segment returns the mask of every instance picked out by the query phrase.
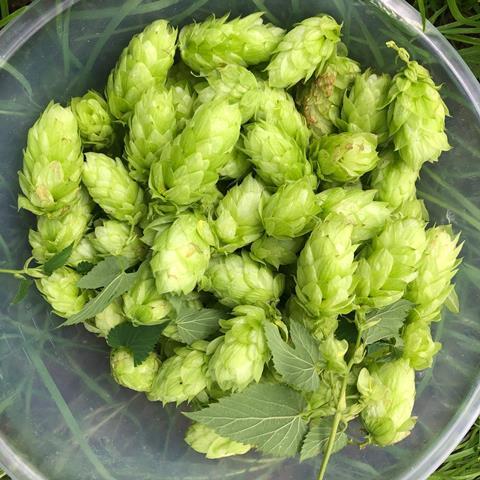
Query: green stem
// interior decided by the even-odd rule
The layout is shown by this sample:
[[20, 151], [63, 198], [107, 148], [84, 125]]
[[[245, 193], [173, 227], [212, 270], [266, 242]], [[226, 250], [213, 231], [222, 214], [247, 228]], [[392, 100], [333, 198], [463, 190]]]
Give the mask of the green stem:
[[336, 437], [339, 424], [346, 406], [346, 390], [349, 374], [355, 360], [355, 354], [359, 347], [361, 342], [361, 332], [359, 328], [355, 345], [352, 356], [347, 366], [347, 370], [344, 376], [338, 401], [335, 415], [333, 421], [325, 453], [322, 460], [320, 471], [318, 476], [318, 480], [323, 480], [325, 475], [330, 458], [331, 457]]
[[0, 273], [18, 275], [27, 274], [26, 270], [22, 269], [21, 270], [9, 269], [0, 269]]

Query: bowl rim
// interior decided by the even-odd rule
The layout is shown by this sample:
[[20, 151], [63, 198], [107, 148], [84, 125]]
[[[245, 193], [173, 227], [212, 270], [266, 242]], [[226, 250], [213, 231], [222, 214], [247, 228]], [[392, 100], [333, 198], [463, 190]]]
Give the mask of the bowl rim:
[[[470, 105], [480, 121], [480, 84], [464, 60], [437, 28], [427, 20], [424, 31], [420, 13], [404, 0], [359, 0], [372, 4], [389, 15], [405, 22], [410, 30], [420, 37], [431, 47], [443, 64], [447, 66], [451, 74], [470, 101]], [[428, 478], [448, 456], [460, 442], [480, 414], [480, 375], [477, 381], [463, 401], [463, 405], [451, 419], [442, 436], [427, 449], [421, 459], [412, 465], [410, 469], [402, 475], [402, 480], [416, 480]], [[4, 69], [15, 75], [22, 75], [8, 67], [8, 60], [36, 33], [46, 24], [69, 8], [83, 0], [35, 0], [25, 11], [0, 32], [0, 69]], [[46, 480], [42, 474], [7, 443], [0, 431], [0, 462], [7, 473], [19, 472], [23, 476], [32, 480]], [[171, 0], [172, 5], [181, 0]]]

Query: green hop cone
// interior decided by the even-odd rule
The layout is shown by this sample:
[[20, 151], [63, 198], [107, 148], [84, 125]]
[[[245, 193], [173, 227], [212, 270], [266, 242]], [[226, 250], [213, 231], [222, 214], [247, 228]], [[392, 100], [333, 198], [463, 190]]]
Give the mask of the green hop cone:
[[191, 84], [186, 80], [179, 80], [175, 82], [167, 82], [167, 87], [171, 93], [175, 114], [177, 131], [181, 132], [185, 127], [192, 117], [194, 113], [194, 106], [196, 95]]
[[243, 139], [240, 137], [237, 143], [231, 152], [227, 155], [228, 159], [224, 166], [220, 169], [219, 173], [220, 177], [232, 179], [240, 179], [247, 175], [251, 171], [253, 166], [244, 152], [244, 146]]
[[228, 154], [232, 151], [240, 136], [241, 114], [237, 104], [229, 104], [226, 100], [221, 99], [206, 103], [197, 109], [192, 119], [178, 137], [164, 151], [160, 160], [152, 165], [149, 181], [152, 196], [165, 199], [179, 205], [188, 205], [198, 201], [215, 190], [215, 185], [219, 177], [219, 172], [225, 165], [229, 158]]
[[130, 177], [125, 167], [119, 159], [114, 160], [105, 155], [98, 153], [87, 153], [84, 167], [82, 175], [82, 180], [93, 200], [108, 214], [118, 220], [127, 222], [131, 224], [135, 224], [139, 222], [145, 213], [146, 208], [144, 202], [144, 193], [140, 186]]
[[94, 265], [98, 262], [98, 254], [93, 245], [91, 240], [93, 235], [89, 234], [81, 239], [74, 247], [70, 256], [67, 262], [67, 265], [72, 266], [76, 268], [82, 263], [86, 263]]
[[79, 312], [88, 301], [87, 293], [83, 292], [77, 285], [81, 277], [78, 273], [67, 267], [62, 267], [57, 269], [49, 276], [36, 280], [36, 286], [47, 302], [52, 306], [54, 313], [61, 317], [67, 318]]
[[254, 74], [240, 65], [230, 64], [210, 72], [207, 77], [208, 82], [208, 86], [200, 90], [198, 94], [198, 101], [201, 104], [211, 101], [216, 98], [223, 98], [227, 99], [231, 102], [237, 102], [242, 114], [242, 123], [247, 122], [254, 114], [256, 110], [259, 96], [258, 83]]
[[194, 450], [205, 455], [207, 459], [217, 459], [237, 455], [241, 455], [247, 453], [252, 447], [248, 445], [228, 439], [219, 435], [211, 428], [199, 423], [194, 423], [187, 431], [185, 438], [186, 443]]
[[228, 21], [228, 15], [217, 19], [213, 16], [201, 23], [193, 23], [182, 28], [179, 37], [179, 46], [182, 59], [186, 64], [194, 70], [201, 73], [211, 71], [228, 64], [235, 64], [243, 66], [254, 65], [268, 61], [284, 34], [283, 30], [270, 24], [264, 24], [262, 19], [263, 13], [257, 12], [244, 17]]
[[265, 235], [264, 235], [253, 243], [251, 247], [252, 258], [258, 261], [267, 263], [278, 269], [282, 265], [287, 265], [294, 264], [297, 260], [297, 254], [303, 247], [306, 240], [302, 237], [279, 239]]
[[393, 209], [401, 210], [403, 205], [416, 196], [416, 188], [415, 184], [419, 175], [418, 169], [411, 167], [399, 158], [397, 153], [388, 150], [382, 154], [381, 159], [378, 165], [372, 172], [370, 182], [370, 186], [377, 191], [376, 198], [389, 204]]
[[103, 257], [112, 256], [121, 256], [128, 260], [128, 265], [134, 265], [142, 260], [146, 254], [146, 246], [141, 242], [140, 237], [141, 231], [136, 227], [133, 228], [126, 223], [115, 220], [100, 220], [95, 223], [95, 228], [91, 238], [91, 242], [99, 256]]
[[320, 178], [328, 182], [353, 182], [357, 180], [364, 174], [374, 169], [379, 160], [376, 150], [377, 144], [377, 138], [374, 134], [368, 133], [357, 133], [346, 132], [342, 133], [325, 136], [312, 142], [310, 148], [310, 158], [317, 167], [317, 173]]
[[391, 304], [403, 297], [407, 285], [417, 277], [417, 272], [422, 256], [427, 244], [423, 221], [415, 219], [400, 219], [389, 222], [381, 233], [373, 239], [371, 245], [362, 252], [363, 256], [359, 261], [357, 272], [358, 283], [357, 288], [357, 304], [375, 308], [380, 308]]
[[166, 293], [185, 294], [192, 292], [198, 282], [203, 275], [209, 263], [210, 257], [209, 229], [205, 218], [198, 214], [192, 213], [185, 213], [178, 216], [174, 223], [155, 238], [152, 248], [154, 253], [151, 262], [151, 267], [155, 280], [158, 294]]
[[225, 334], [220, 340], [214, 340], [215, 350], [209, 362], [209, 373], [223, 391], [240, 391], [246, 388], [251, 382], [259, 382], [270, 355], [264, 331], [264, 325], [267, 320], [264, 308], [248, 305], [240, 305], [233, 309], [234, 319], [219, 321]]
[[410, 366], [416, 370], [421, 370], [433, 367], [432, 366], [433, 358], [441, 348], [441, 343], [433, 341], [430, 330], [429, 324], [421, 320], [415, 320], [407, 325], [403, 331], [402, 338], [404, 343], [403, 350], [403, 358], [407, 359], [410, 363]]
[[163, 85], [174, 58], [177, 34], [177, 30], [171, 27], [166, 20], [157, 20], [146, 27], [144, 31], [133, 37], [128, 45], [123, 51], [115, 67], [109, 75], [106, 90], [106, 95], [109, 107], [114, 117], [126, 123], [132, 114], [135, 106], [144, 92], [153, 85]]
[[415, 418], [411, 416], [415, 398], [415, 378], [414, 371], [410, 366], [408, 361], [404, 359], [389, 362], [362, 369], [358, 378], [357, 387], [362, 396], [365, 407], [361, 414], [362, 420], [369, 434], [369, 438], [372, 443], [382, 446], [390, 445], [399, 442], [409, 435], [415, 423]]
[[340, 314], [346, 314], [352, 311], [355, 292], [354, 273], [357, 265], [353, 258], [357, 245], [352, 243], [352, 237], [353, 225], [345, 223], [344, 217], [332, 214], [317, 225], [311, 234], [299, 256], [297, 266], [296, 293], [301, 303], [312, 316], [321, 316], [328, 317]]
[[415, 197], [412, 197], [401, 205], [394, 213], [396, 217], [401, 218], [412, 218], [425, 221], [429, 221], [429, 214], [426, 208], [424, 201], [419, 199]]
[[269, 87], [267, 83], [263, 81], [259, 83], [258, 98], [256, 104], [257, 109], [255, 115], [255, 120], [262, 120], [269, 124], [277, 127], [290, 137], [294, 139], [299, 146], [303, 149], [307, 147], [310, 136], [310, 131], [303, 116], [297, 110], [293, 99], [289, 93], [282, 89], [274, 88]]
[[324, 340], [334, 333], [338, 326], [338, 315], [322, 316], [323, 315], [315, 316], [310, 315], [300, 301], [294, 294], [288, 300], [285, 307], [285, 313], [286, 317], [299, 323], [300, 323], [306, 327], [319, 342]]
[[51, 102], [35, 123], [28, 133], [27, 145], [24, 153], [23, 168], [18, 174], [20, 186], [23, 193], [18, 199], [18, 207], [28, 210], [38, 215], [61, 216], [68, 210], [78, 193], [83, 164], [83, 157], [81, 147], [81, 140], [76, 119], [71, 109]]
[[135, 283], [130, 290], [123, 295], [123, 300], [125, 316], [135, 325], [153, 325], [163, 323], [167, 320], [166, 317], [170, 314], [172, 307], [168, 299], [158, 293], [155, 284], [155, 280], [148, 260], [139, 267], [139, 274]]
[[394, 77], [388, 96], [388, 118], [389, 132], [395, 147], [403, 161], [407, 163], [411, 168], [419, 170], [424, 162], [435, 162], [443, 151], [451, 149], [445, 131], [445, 118], [448, 114], [448, 110], [439, 93], [439, 87], [435, 85], [427, 69], [420, 65], [415, 61], [410, 61], [408, 52], [402, 48], [398, 48], [394, 42], [387, 42], [387, 46], [397, 50], [399, 58], [406, 63], [405, 68]]
[[261, 305], [278, 302], [284, 288], [284, 276], [280, 274], [275, 274], [267, 267], [253, 260], [246, 252], [242, 251], [241, 254], [231, 254], [224, 256], [217, 256], [212, 259], [204, 275], [199, 282], [200, 289], [213, 293], [219, 300], [223, 304], [231, 307], [237, 305]]
[[345, 92], [360, 72], [360, 68], [358, 63], [348, 57], [336, 54], [329, 59], [321, 70], [317, 72], [316, 76], [308, 81], [305, 85], [299, 88], [297, 95], [297, 101], [309, 127], [317, 137], [335, 132], [335, 126], [338, 122], [340, 115], [340, 110]]
[[215, 212], [215, 219], [212, 223], [213, 230], [220, 242], [220, 251], [230, 253], [235, 250], [251, 243], [260, 237], [263, 232], [263, 227], [260, 215], [260, 206], [263, 200], [268, 198], [268, 193], [263, 184], [258, 181], [249, 174], [240, 184], [233, 187], [228, 191], [224, 198], [220, 200]]
[[319, 363], [319, 367], [328, 371], [334, 372], [342, 374], [347, 372], [347, 364], [344, 357], [348, 350], [349, 346], [348, 341], [344, 339], [340, 340], [336, 339], [333, 333], [331, 333], [322, 340], [319, 344], [319, 349], [321, 354], [321, 358]]
[[118, 325], [126, 321], [127, 320], [124, 314], [120, 300], [116, 299], [105, 308], [102, 312], [98, 313], [95, 317], [84, 322], [85, 328], [89, 331], [98, 335], [98, 336], [106, 338], [111, 330]]
[[312, 188], [315, 186], [316, 182], [312, 173], [312, 167], [306, 158], [305, 152], [294, 140], [277, 127], [264, 121], [259, 121], [246, 126], [246, 135], [244, 139], [246, 152], [254, 166], [258, 175], [267, 185], [274, 186], [280, 186], [285, 183], [297, 180], [307, 176], [311, 178]]
[[208, 357], [205, 351], [208, 343], [200, 340], [187, 347], [182, 347], [175, 350], [175, 354], [171, 357], [164, 361], [155, 377], [152, 387], [147, 396], [150, 401], [160, 401], [164, 404], [174, 402], [178, 404], [192, 401], [194, 398], [205, 390], [209, 382], [208, 371]]
[[298, 24], [286, 34], [277, 47], [273, 56], [267, 68], [270, 86], [278, 88], [288, 88], [303, 80], [310, 78], [317, 69], [321, 69], [327, 60], [334, 54], [337, 44], [340, 40], [340, 34], [341, 26], [330, 16], [324, 15], [316, 17], [307, 18]]
[[376, 75], [368, 69], [361, 75], [357, 76], [350, 91], [344, 95], [341, 114], [341, 119], [338, 123], [341, 129], [345, 131], [358, 132], [369, 132], [378, 135], [378, 143], [382, 143], [386, 141], [388, 137], [387, 108], [386, 107], [388, 93], [391, 83], [391, 79], [388, 74]]
[[118, 384], [135, 391], [144, 392], [150, 392], [154, 379], [161, 365], [160, 361], [156, 354], [152, 352], [148, 356], [141, 364], [135, 366], [133, 356], [126, 348], [120, 348], [111, 351], [110, 362], [112, 375], [114, 379]]
[[93, 90], [91, 90], [81, 97], [72, 98], [71, 103], [71, 108], [77, 120], [81, 138], [84, 146], [92, 150], [100, 151], [111, 147], [115, 139], [115, 128], [113, 123], [113, 119], [109, 111], [108, 105], [102, 95]]
[[37, 230], [29, 230], [29, 241], [32, 248], [32, 256], [40, 263], [44, 263], [56, 254], [60, 252], [72, 244], [75, 246], [80, 242], [86, 231], [92, 216], [91, 214], [92, 204], [91, 200], [86, 192], [81, 190], [77, 201], [75, 202], [67, 213], [61, 217], [50, 218], [46, 216], [39, 216], [37, 223]]
[[391, 214], [391, 210], [385, 202], [374, 201], [374, 198], [376, 194], [375, 190], [363, 190], [356, 188], [343, 188], [337, 187], [325, 190], [318, 195], [318, 200], [321, 205], [321, 210], [320, 217], [323, 219], [333, 213], [344, 216], [346, 222], [353, 225], [352, 242], [357, 243], [362, 242], [370, 239], [377, 235], [384, 227]]
[[418, 267], [418, 275], [408, 287], [405, 297], [417, 305], [409, 316], [414, 320], [420, 320], [427, 322], [440, 320], [441, 309], [454, 288], [451, 281], [457, 271], [460, 262], [458, 258], [462, 245], [458, 243], [459, 236], [452, 234], [451, 226], [438, 226], [428, 229], [426, 235], [426, 247]]
[[162, 88], [154, 86], [146, 90], [135, 105], [132, 117], [129, 122], [129, 131], [125, 143], [125, 156], [129, 166], [131, 177], [143, 183], [147, 181], [152, 163], [159, 158], [162, 150], [174, 138], [176, 131], [176, 117], [172, 93]]
[[319, 213], [320, 209], [316, 196], [312, 188], [310, 179], [306, 178], [302, 178], [296, 182], [282, 185], [269, 199], [264, 202], [261, 212], [261, 216], [266, 233], [275, 238], [296, 237], [302, 236], [312, 230], [315, 224], [317, 214]]

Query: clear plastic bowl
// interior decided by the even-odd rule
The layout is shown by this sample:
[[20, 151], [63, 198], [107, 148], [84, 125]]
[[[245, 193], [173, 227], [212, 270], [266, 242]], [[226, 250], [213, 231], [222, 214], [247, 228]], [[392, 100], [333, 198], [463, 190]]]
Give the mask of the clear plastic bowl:
[[[442, 93], [450, 109], [448, 132], [453, 149], [442, 156], [440, 163], [424, 168], [419, 189], [432, 211], [432, 223], [453, 223], [465, 242], [462, 265], [457, 280], [462, 313], [457, 316], [446, 314], [435, 335], [444, 344], [433, 369], [418, 375], [418, 394], [414, 411], [420, 420], [409, 439], [385, 450], [373, 447], [359, 450], [350, 446], [334, 457], [329, 470], [328, 479], [388, 479], [419, 480], [427, 477], [457, 444], [479, 413], [480, 401], [480, 304], [480, 92], [478, 83], [456, 52], [431, 25], [423, 34], [419, 15], [402, 0], [365, 1], [353, 0], [259, 0], [245, 1], [223, 0], [101, 0], [40, 0], [0, 34], [0, 265], [19, 266], [28, 255], [27, 230], [33, 219], [25, 210], [17, 214], [18, 172], [28, 129], [51, 98], [63, 103], [90, 88], [103, 89], [108, 72], [131, 36], [157, 17], [166, 18], [179, 25], [204, 18], [210, 13], [240, 15], [266, 7], [266, 18], [284, 26], [320, 12], [330, 13], [343, 23], [344, 39], [353, 57], [384, 72], [397, 69], [395, 53], [383, 47], [386, 40], [393, 38], [429, 67], [436, 82], [443, 84]], [[144, 396], [117, 386], [110, 377], [106, 344], [80, 327], [55, 329], [59, 322], [33, 288], [25, 303], [10, 305], [18, 281], [2, 275], [0, 293], [0, 462], [13, 478], [21, 480], [104, 480], [269, 479], [282, 480], [315, 479], [320, 459], [300, 464], [296, 458], [284, 461], [254, 454], [210, 462], [189, 449], [182, 439], [187, 423], [174, 407], [148, 402]]]

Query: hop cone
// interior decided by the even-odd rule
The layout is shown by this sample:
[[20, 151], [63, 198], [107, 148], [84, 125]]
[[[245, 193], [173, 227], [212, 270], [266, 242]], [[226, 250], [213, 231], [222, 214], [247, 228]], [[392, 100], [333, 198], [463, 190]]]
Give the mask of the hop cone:
[[161, 151], [174, 138], [176, 131], [176, 117], [172, 92], [153, 85], [144, 92], [135, 106], [129, 122], [129, 131], [125, 144], [125, 154], [130, 170], [130, 176], [143, 183], [147, 182], [151, 164], [160, 157]]
[[409, 55], [405, 49], [397, 47], [394, 42], [388, 42], [387, 45], [397, 50], [400, 59], [406, 63], [406, 67], [394, 77], [388, 96], [388, 118], [389, 132], [395, 147], [403, 161], [407, 163], [411, 168], [419, 170], [425, 161], [435, 162], [443, 151], [448, 151], [450, 147], [445, 131], [445, 116], [448, 115], [448, 110], [439, 93], [439, 88], [434, 83], [428, 71], [416, 62], [409, 60]]
[[154, 252], [151, 262], [151, 267], [155, 280], [158, 293], [162, 294], [166, 293], [185, 294], [192, 292], [198, 281], [203, 275], [209, 263], [210, 257], [210, 246], [205, 239], [206, 220], [199, 215], [192, 213], [185, 213], [178, 216], [171, 226], [156, 237], [152, 248]]
[[188, 125], [169, 147], [165, 149], [160, 160], [152, 166], [149, 183], [153, 196], [162, 197], [178, 205], [187, 205], [198, 201], [207, 194], [211, 194], [218, 179], [219, 171], [224, 167], [228, 160], [228, 155], [232, 150], [237, 142], [240, 133], [241, 115], [238, 106], [234, 104], [230, 104], [225, 100], [217, 100], [207, 103], [198, 108]]
[[110, 358], [110, 363], [112, 375], [115, 381], [119, 384], [130, 389], [141, 392], [150, 392], [153, 382], [161, 363], [156, 354], [152, 352], [140, 365], [135, 366], [133, 356], [125, 347], [120, 349], [112, 350]]
[[310, 136], [310, 131], [303, 116], [297, 110], [293, 99], [284, 89], [270, 88], [266, 82], [259, 82], [259, 87], [257, 103], [257, 109], [255, 115], [255, 120], [262, 120], [269, 124], [277, 127], [290, 137], [294, 139], [299, 146], [303, 149], [307, 147]]
[[123, 51], [115, 67], [109, 75], [106, 90], [106, 95], [109, 107], [114, 117], [126, 123], [130, 117], [136, 104], [144, 92], [153, 85], [163, 85], [169, 69], [173, 63], [177, 34], [177, 30], [173, 28], [164, 20], [157, 20], [151, 24], [141, 33], [133, 37], [129, 44]]
[[187, 431], [185, 438], [186, 443], [197, 452], [205, 454], [207, 459], [217, 459], [237, 455], [241, 455], [246, 453], [253, 447], [226, 438], [219, 435], [211, 428], [199, 423], [194, 423]]
[[222, 304], [229, 306], [255, 304], [262, 305], [266, 303], [276, 303], [284, 290], [284, 276], [280, 274], [275, 274], [268, 268], [252, 260], [246, 251], [239, 254], [231, 254], [212, 258], [204, 276], [199, 283], [201, 289], [212, 293], [219, 299]]
[[68, 210], [78, 193], [83, 164], [83, 159], [77, 121], [70, 108], [64, 108], [52, 102], [47, 107], [28, 133], [27, 147], [24, 153], [23, 168], [18, 174], [20, 186], [23, 193], [18, 199], [18, 208], [24, 208], [38, 215], [59, 216]]
[[200, 90], [198, 94], [198, 101], [202, 104], [211, 101], [216, 98], [223, 98], [232, 102], [237, 102], [242, 114], [242, 123], [247, 122], [254, 114], [256, 110], [259, 96], [259, 89], [257, 80], [254, 74], [245, 68], [239, 65], [231, 64], [219, 68], [209, 73], [207, 77], [208, 82], [208, 86]]
[[354, 259], [354, 253], [357, 246], [352, 243], [352, 236], [353, 226], [346, 223], [342, 216], [331, 215], [317, 225], [300, 254], [297, 265], [297, 279], [296, 293], [301, 303], [312, 316], [332, 316], [349, 313], [353, 309], [354, 291], [355, 286], [353, 277], [356, 267]]
[[415, 184], [419, 174], [417, 168], [412, 168], [407, 164], [401, 160], [395, 152], [388, 150], [382, 156], [381, 160], [376, 168], [372, 171], [370, 183], [371, 187], [377, 190], [376, 198], [389, 204], [391, 208], [401, 210], [402, 206], [416, 196], [416, 189]]
[[267, 185], [276, 186], [280, 186], [285, 183], [301, 179], [306, 176], [310, 176], [313, 187], [316, 182], [313, 177], [311, 164], [307, 161], [305, 153], [295, 141], [292, 137], [290, 137], [277, 127], [264, 121], [259, 121], [247, 126], [245, 140], [245, 150], [251, 161], [254, 165], [257, 173]]
[[289, 88], [302, 80], [310, 78], [316, 69], [321, 69], [325, 63], [335, 51], [336, 45], [340, 40], [340, 33], [341, 27], [332, 17], [326, 15], [305, 19], [286, 34], [277, 47], [273, 56], [267, 68], [270, 87]]
[[124, 312], [127, 318], [135, 325], [154, 325], [166, 322], [166, 317], [171, 312], [172, 307], [169, 301], [162, 295], [158, 294], [155, 284], [155, 280], [148, 261], [141, 265], [140, 269], [140, 273], [133, 287], [123, 295]]
[[36, 285], [38, 289], [44, 297], [47, 302], [52, 306], [54, 313], [61, 317], [67, 318], [77, 313], [83, 308], [89, 298], [86, 293], [82, 291], [76, 286], [81, 277], [78, 273], [66, 267], [57, 268], [50, 276], [36, 280]]
[[221, 177], [228, 178], [236, 180], [242, 178], [248, 174], [252, 169], [253, 165], [248, 159], [247, 155], [243, 152], [244, 146], [242, 138], [239, 138], [237, 143], [231, 152], [227, 155], [228, 159], [224, 166], [220, 169], [219, 174]]
[[450, 226], [436, 226], [426, 231], [426, 247], [418, 267], [418, 275], [408, 287], [405, 297], [417, 305], [410, 315], [413, 320], [420, 319], [426, 322], [440, 320], [440, 313], [443, 305], [455, 287], [451, 282], [460, 262], [458, 258], [462, 245], [458, 245], [458, 235], [454, 236]]
[[335, 182], [352, 182], [356, 180], [365, 173], [374, 169], [379, 160], [376, 150], [377, 144], [377, 138], [374, 134], [368, 133], [353, 133], [348, 132], [344, 133], [329, 135], [313, 141], [310, 148], [310, 157], [312, 161], [316, 163], [318, 176], [326, 181]]
[[29, 230], [29, 241], [32, 248], [32, 255], [39, 263], [43, 263], [72, 244], [77, 245], [85, 234], [91, 219], [91, 215], [92, 203], [87, 193], [81, 190], [78, 199], [64, 216], [60, 217], [50, 218], [46, 216], [39, 216], [37, 223], [37, 230]]
[[316, 215], [319, 213], [320, 209], [315, 193], [313, 192], [310, 179], [304, 177], [296, 182], [283, 185], [264, 203], [261, 214], [264, 227], [267, 234], [273, 237], [279, 238], [292, 237], [299, 237], [311, 231], [315, 225]]
[[177, 131], [182, 131], [193, 116], [194, 110], [194, 104], [196, 99], [196, 95], [194, 91], [193, 86], [186, 78], [179, 78], [177, 79], [167, 80], [167, 87], [171, 93], [175, 114]]
[[231, 188], [220, 202], [215, 213], [215, 219], [212, 225], [215, 233], [220, 241], [222, 251], [227, 252], [231, 252], [251, 243], [260, 237], [263, 232], [263, 227], [260, 215], [260, 206], [263, 200], [268, 197], [268, 193], [262, 184], [250, 175], [238, 185]]
[[246, 388], [250, 383], [259, 381], [262, 375], [264, 367], [270, 356], [264, 331], [264, 324], [267, 320], [264, 309], [249, 305], [240, 305], [233, 309], [234, 318], [220, 321], [225, 334], [216, 347], [215, 352], [209, 362], [209, 373], [223, 391], [240, 391]]
[[81, 239], [73, 249], [71, 254], [68, 260], [67, 265], [71, 266], [76, 267], [83, 263], [95, 264], [98, 260], [98, 255], [91, 241], [92, 235], [88, 234]]
[[409, 361], [411, 367], [417, 370], [423, 370], [432, 366], [433, 358], [441, 348], [441, 344], [438, 342], [434, 342], [431, 335], [429, 324], [421, 320], [415, 320], [407, 325], [403, 331], [402, 338], [404, 343], [403, 352], [403, 357]]
[[415, 419], [411, 415], [415, 398], [415, 375], [407, 360], [401, 359], [395, 361], [372, 365], [369, 370], [365, 368], [361, 370], [357, 383], [357, 387], [366, 406], [360, 415], [369, 434], [370, 441], [380, 446], [384, 446], [399, 442], [409, 435], [415, 423]]
[[346, 131], [375, 133], [378, 137], [378, 142], [382, 143], [386, 141], [388, 137], [387, 108], [386, 108], [388, 92], [391, 84], [391, 79], [388, 74], [376, 75], [368, 69], [361, 75], [357, 76], [349, 93], [345, 95], [342, 106], [341, 119], [339, 126]]
[[87, 153], [82, 176], [82, 180], [92, 198], [108, 214], [118, 220], [127, 222], [131, 224], [137, 224], [145, 213], [144, 196], [144, 192], [134, 180], [130, 178], [126, 169], [119, 159], [114, 160], [102, 154], [96, 153]]
[[297, 253], [303, 248], [305, 240], [301, 237], [280, 239], [264, 235], [253, 243], [251, 247], [251, 251], [253, 258], [261, 262], [267, 263], [278, 269], [282, 265], [289, 265], [295, 263], [297, 260]]
[[140, 239], [140, 231], [137, 227], [133, 228], [126, 223], [115, 220], [101, 220], [96, 223], [91, 240], [92, 244], [99, 255], [103, 257], [110, 256], [122, 256], [128, 260], [129, 265], [133, 265], [144, 259], [146, 252], [146, 248]]
[[408, 284], [415, 280], [422, 255], [426, 246], [426, 237], [424, 229], [424, 222], [416, 219], [400, 219], [389, 222], [379, 236], [374, 238], [371, 245], [364, 253], [364, 257], [360, 259], [357, 271], [358, 284], [357, 289], [357, 301], [359, 305], [364, 305], [376, 308], [380, 308], [393, 303], [402, 297]]
[[317, 137], [335, 132], [335, 126], [338, 122], [340, 115], [340, 110], [345, 92], [360, 72], [358, 63], [346, 56], [333, 55], [326, 63], [313, 79], [299, 89], [297, 96], [297, 101], [309, 127]]
[[346, 223], [353, 225], [352, 240], [355, 243], [363, 242], [372, 238], [378, 234], [384, 227], [387, 220], [391, 216], [391, 211], [386, 203], [373, 200], [376, 194], [375, 190], [363, 190], [355, 188], [347, 189], [338, 187], [325, 190], [318, 195], [318, 200], [321, 205], [321, 218], [325, 218], [332, 213], [338, 214], [343, 216]]
[[270, 24], [263, 24], [262, 13], [258, 12], [247, 16], [227, 21], [228, 15], [220, 18], [211, 17], [204, 22], [191, 24], [182, 28], [179, 37], [179, 47], [183, 61], [194, 70], [201, 73], [210, 71], [228, 64], [237, 64], [243, 66], [253, 65], [263, 62], [268, 61], [284, 34], [283, 30]]
[[91, 90], [84, 95], [85, 96], [72, 98], [71, 103], [71, 108], [77, 120], [82, 142], [85, 147], [100, 151], [111, 147], [115, 139], [115, 130], [112, 117], [109, 111], [108, 106], [104, 98], [96, 91]]
[[148, 399], [152, 401], [162, 401], [163, 404], [173, 402], [179, 404], [186, 401], [189, 402], [206, 389], [209, 382], [208, 371], [208, 357], [205, 351], [207, 342], [198, 341], [193, 343], [190, 347], [182, 347], [175, 350], [175, 355], [167, 359], [162, 365], [158, 371], [153, 383], [152, 388], [148, 394]]
[[101, 337], [107, 337], [111, 329], [126, 321], [120, 301], [117, 299], [111, 303], [101, 312], [92, 319], [90, 319], [84, 323], [86, 329], [91, 332], [96, 334]]

